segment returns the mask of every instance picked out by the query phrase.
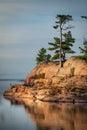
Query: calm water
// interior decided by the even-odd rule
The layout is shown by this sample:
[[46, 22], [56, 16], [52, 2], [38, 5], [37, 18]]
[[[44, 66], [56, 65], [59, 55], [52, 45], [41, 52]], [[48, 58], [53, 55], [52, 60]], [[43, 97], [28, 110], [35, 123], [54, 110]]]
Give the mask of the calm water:
[[79, 104], [81, 105], [75, 104], [77, 105], [69, 104], [59, 104], [51, 103], [35, 102], [31, 100], [27, 99], [24, 99], [25, 105], [21, 104], [21, 101], [17, 102], [18, 101], [10, 101], [4, 98], [3, 95], [2, 96], [4, 90], [10, 87], [10, 84], [14, 84], [18, 82], [16, 81], [0, 81], [0, 130], [84, 130], [82, 129], [86, 130], [87, 128], [87, 105], [85, 104]]

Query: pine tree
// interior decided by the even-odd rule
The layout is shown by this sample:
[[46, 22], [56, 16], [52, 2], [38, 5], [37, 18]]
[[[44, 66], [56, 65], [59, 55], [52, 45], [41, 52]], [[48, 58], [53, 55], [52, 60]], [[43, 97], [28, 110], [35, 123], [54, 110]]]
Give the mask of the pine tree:
[[[57, 15], [56, 17], [57, 21], [56, 22], [55, 21], [56, 25], [52, 27], [55, 29], [59, 29], [60, 35], [59, 39], [58, 37], [58, 42], [56, 40], [55, 42], [56, 44], [60, 44], [58, 45], [59, 47], [57, 48], [59, 49], [55, 51], [56, 54], [58, 50], [58, 54], [57, 53], [58, 57], [59, 60], [60, 58], [60, 68], [62, 65], [62, 60], [64, 52], [63, 51], [63, 30], [66, 30], [71, 28], [71, 26], [67, 25], [69, 26], [65, 26], [67, 22], [68, 23], [70, 21], [72, 21], [72, 16], [70, 15]], [[49, 44], [52, 45], [52, 44], [53, 43]], [[55, 38], [53, 39], [55, 40]], [[57, 42], [57, 43], [56, 43], [56, 42]]]
[[49, 54], [47, 54], [47, 52], [45, 48], [41, 48], [39, 51], [38, 55], [37, 53], [36, 61], [37, 63], [38, 64], [43, 61], [49, 61], [51, 57], [51, 55]]

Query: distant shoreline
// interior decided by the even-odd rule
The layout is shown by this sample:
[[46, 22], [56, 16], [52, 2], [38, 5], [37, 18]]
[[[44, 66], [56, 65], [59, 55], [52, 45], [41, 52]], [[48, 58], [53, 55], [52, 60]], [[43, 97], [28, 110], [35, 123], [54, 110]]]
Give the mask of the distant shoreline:
[[11, 79], [4, 78], [6, 79], [2, 78], [4, 79], [0, 79], [0, 81], [21, 81], [21, 82], [25, 80], [23, 79], [13, 79], [9, 78]]

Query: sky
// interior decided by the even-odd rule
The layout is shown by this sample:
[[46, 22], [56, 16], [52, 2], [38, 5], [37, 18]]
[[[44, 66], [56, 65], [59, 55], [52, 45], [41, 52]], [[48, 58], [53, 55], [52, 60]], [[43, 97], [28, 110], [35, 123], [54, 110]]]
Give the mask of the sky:
[[87, 0], [0, 0], [0, 74], [12, 74], [10, 73], [18, 74], [16, 73], [24, 74], [25, 76], [36, 66], [36, 62], [35, 60], [38, 52], [42, 47], [47, 48], [49, 47], [48, 43], [53, 41], [53, 37], [58, 36], [58, 32], [52, 28], [55, 24], [57, 14], [66, 14], [72, 15], [73, 19], [72, 23], [71, 21], [70, 24], [75, 27], [71, 29], [72, 34], [76, 41], [73, 48], [76, 52], [75, 56], [76, 55], [78, 55], [79, 51], [78, 46], [82, 46], [83, 38], [87, 36], [87, 21], [81, 18], [82, 15], [87, 16]]

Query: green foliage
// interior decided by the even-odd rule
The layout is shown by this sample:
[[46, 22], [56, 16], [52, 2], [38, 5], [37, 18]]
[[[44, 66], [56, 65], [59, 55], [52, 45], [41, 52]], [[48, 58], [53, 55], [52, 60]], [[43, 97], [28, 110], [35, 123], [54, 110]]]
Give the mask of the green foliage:
[[87, 56], [79, 56], [77, 57], [83, 60], [86, 60], [87, 62]]
[[81, 16], [81, 18], [83, 18], [87, 19], [87, 16]]
[[47, 52], [45, 48], [41, 48], [39, 51], [39, 53], [37, 55], [36, 60], [37, 64], [38, 64], [43, 61], [49, 61], [51, 59], [51, 55], [50, 54], [46, 54]]
[[52, 27], [55, 29], [61, 28], [62, 30], [66, 30], [72, 28], [72, 27], [68, 25], [69, 26], [63, 26], [67, 24], [65, 23], [69, 23], [68, 22], [73, 20], [71, 15], [63, 15], [57, 14], [56, 19], [58, 20], [55, 22], [55, 26]]
[[[53, 51], [54, 51], [54, 56], [53, 54], [52, 58], [50, 54], [47, 54], [47, 50], [45, 48], [41, 48], [38, 53], [36, 59], [37, 64], [43, 61], [57, 60], [58, 58], [60, 61], [60, 66], [62, 66], [62, 61], [65, 61], [66, 59], [66, 54], [73, 53], [74, 53], [76, 52], [72, 50], [73, 44], [75, 41], [74, 37], [73, 39], [70, 29], [73, 28], [71, 26], [67, 24], [68, 22], [73, 20], [71, 15], [65, 15], [57, 14], [55, 24], [53, 27], [55, 29], [58, 31], [59, 31], [59, 37], [54, 37], [54, 42], [52, 43], [47, 43], [51, 46], [48, 49], [48, 50]], [[83, 43], [83, 47], [84, 48], [80, 47], [79, 48], [82, 54], [84, 55], [78, 56], [79, 58], [87, 60], [87, 40], [85, 39]], [[80, 17], [84, 19], [87, 20], [87, 16], [82, 16]], [[66, 30], [68, 30], [69, 28], [69, 31]]]
[[52, 47], [47, 48], [49, 49], [47, 50], [54, 51], [54, 54], [52, 58], [53, 60], [60, 59], [60, 61], [61, 63], [61, 60], [65, 60], [66, 54], [67, 53], [74, 53], [74, 51], [70, 48], [72, 47], [74, 42], [75, 42], [75, 40], [72, 36], [71, 31], [69, 31], [65, 33], [64, 32], [64, 31], [72, 28], [72, 27], [68, 25], [69, 26], [65, 26], [67, 22], [71, 21], [72, 20], [72, 16], [70, 15], [57, 15], [56, 17], [57, 21], [55, 22], [55, 26], [52, 27], [55, 29], [59, 29], [60, 35], [60, 37], [54, 37], [54, 43], [47, 43]]
[[[87, 39], [85, 37], [83, 43], [83, 48], [81, 47], [79, 47], [80, 51], [83, 55], [79, 56], [79, 58], [87, 60]], [[83, 18], [87, 20], [87, 16], [81, 16], [81, 18]]]
[[58, 26], [60, 23], [63, 25], [67, 23], [68, 22], [73, 20], [71, 15], [65, 15], [57, 14], [56, 19], [58, 20], [55, 22]]
[[79, 47], [79, 48], [81, 52], [82, 54], [83, 52], [83, 57], [86, 57], [87, 60], [87, 40], [85, 38], [83, 44], [84, 47], [82, 48], [83, 47]]
[[[71, 31], [67, 31], [69, 32], [63, 34], [62, 47], [62, 51], [61, 56], [64, 61], [66, 58], [66, 54], [69, 53], [76, 53], [70, 48], [72, 47], [74, 42], [75, 42], [75, 40], [72, 36]], [[47, 50], [54, 51], [54, 54], [52, 58], [54, 60], [59, 59], [60, 49], [60, 38], [54, 37], [54, 43], [47, 43], [52, 47], [47, 48], [49, 49]]]
[[54, 59], [58, 59], [59, 55], [60, 42], [60, 39], [56, 37], [54, 37], [54, 43], [47, 43], [52, 47], [47, 48], [49, 49], [47, 50], [54, 51], [54, 56], [52, 57], [53, 61]]
[[[75, 40], [72, 36], [71, 31], [67, 31], [69, 32], [63, 34], [64, 40], [62, 43], [62, 47], [64, 55], [67, 53], [74, 53], [76, 52], [71, 49], [72, 46], [73, 48], [73, 42], [74, 44]], [[64, 58], [65, 58], [65, 57], [64, 56]]]

